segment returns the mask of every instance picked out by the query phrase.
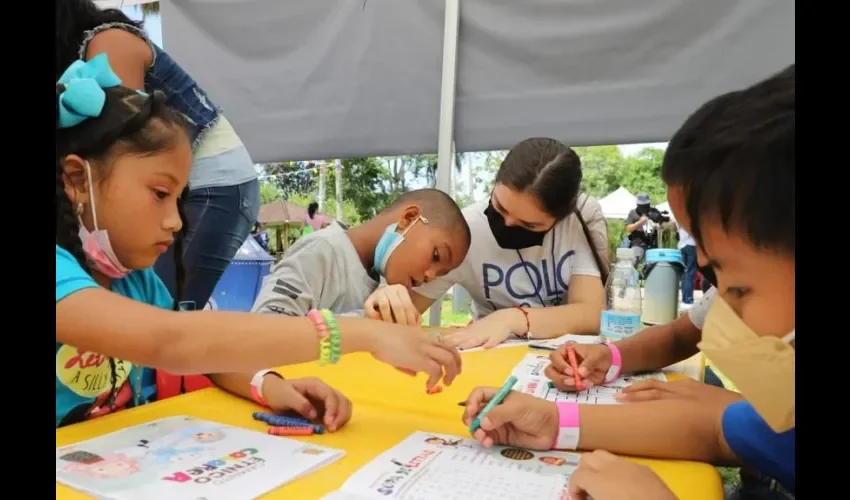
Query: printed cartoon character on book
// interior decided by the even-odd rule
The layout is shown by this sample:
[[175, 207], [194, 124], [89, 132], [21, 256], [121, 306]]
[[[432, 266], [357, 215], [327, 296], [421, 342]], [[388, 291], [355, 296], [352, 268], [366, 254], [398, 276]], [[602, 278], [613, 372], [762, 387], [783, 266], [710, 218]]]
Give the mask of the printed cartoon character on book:
[[464, 440], [462, 439], [451, 440], [433, 436], [426, 439], [424, 442], [430, 445], [434, 445], [444, 447], [458, 448], [459, 447], [472, 447], [471, 445], [464, 443]]
[[113, 491], [137, 488], [155, 479], [158, 471], [144, 468], [139, 460], [124, 453], [112, 453], [101, 455], [82, 450], [77, 450], [60, 456], [58, 461], [68, 463], [62, 468], [57, 467], [57, 472], [65, 473], [74, 477], [75, 482], [84, 487]]

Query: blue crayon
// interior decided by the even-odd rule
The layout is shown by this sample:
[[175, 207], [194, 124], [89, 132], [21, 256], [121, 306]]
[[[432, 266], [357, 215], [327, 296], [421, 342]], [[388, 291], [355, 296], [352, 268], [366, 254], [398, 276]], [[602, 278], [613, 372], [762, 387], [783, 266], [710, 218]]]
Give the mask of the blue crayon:
[[291, 417], [261, 412], [254, 412], [252, 415], [255, 420], [261, 421], [267, 423], [268, 425], [280, 427], [312, 427], [314, 434], [324, 434], [324, 426], [316, 424], [314, 424], [307, 420], [299, 417]]

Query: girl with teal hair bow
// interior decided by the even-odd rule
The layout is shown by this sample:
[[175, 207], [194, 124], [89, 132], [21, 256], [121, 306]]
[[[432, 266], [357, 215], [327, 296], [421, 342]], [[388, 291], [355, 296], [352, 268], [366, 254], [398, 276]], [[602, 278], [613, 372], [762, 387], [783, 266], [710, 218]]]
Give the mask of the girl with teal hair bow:
[[[173, 298], [151, 266], [173, 245], [180, 251], [186, 225], [181, 212], [192, 165], [191, 143], [183, 117], [166, 105], [163, 93], [144, 94], [120, 85], [104, 57], [73, 64], [57, 83], [56, 192], [56, 426], [61, 426], [152, 401], [156, 397], [155, 368], [181, 374], [210, 373], [217, 384], [242, 397], [260, 402], [276, 411], [295, 410], [310, 418], [321, 418], [331, 432], [346, 423], [352, 412], [349, 401], [316, 379], [287, 380], [273, 372], [260, 370], [261, 384], [255, 395], [254, 370], [315, 360], [319, 353], [319, 328], [310, 319], [242, 313], [203, 311], [179, 312], [180, 294]], [[431, 387], [444, 377], [449, 384], [460, 370], [460, 355], [419, 329], [363, 319], [338, 318], [323, 330], [333, 339], [341, 354], [366, 350], [380, 360], [407, 371], [427, 371]], [[204, 433], [203, 440], [215, 438]]]

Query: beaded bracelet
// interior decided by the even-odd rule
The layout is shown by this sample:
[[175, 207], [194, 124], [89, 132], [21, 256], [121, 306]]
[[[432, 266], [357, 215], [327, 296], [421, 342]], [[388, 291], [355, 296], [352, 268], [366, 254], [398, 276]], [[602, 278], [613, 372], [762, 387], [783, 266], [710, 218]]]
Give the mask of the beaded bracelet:
[[341, 341], [339, 327], [334, 315], [330, 310], [322, 309], [321, 314], [330, 334], [322, 338], [320, 352], [320, 361], [324, 364], [334, 364], [338, 362], [341, 356]]
[[328, 338], [329, 334], [328, 327], [322, 314], [318, 309], [311, 309], [307, 315], [316, 328], [319, 339], [319, 360], [320, 364], [327, 364], [331, 357], [331, 346]]

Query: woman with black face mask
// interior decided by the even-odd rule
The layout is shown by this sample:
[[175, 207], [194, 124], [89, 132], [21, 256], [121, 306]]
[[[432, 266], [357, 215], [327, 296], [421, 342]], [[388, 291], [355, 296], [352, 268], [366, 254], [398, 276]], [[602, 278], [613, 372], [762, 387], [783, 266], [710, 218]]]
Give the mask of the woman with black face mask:
[[572, 149], [553, 139], [532, 137], [516, 145], [505, 158], [496, 176], [495, 185], [489, 200], [469, 206], [463, 211], [472, 235], [471, 247], [463, 264], [448, 274], [410, 291], [412, 302], [421, 313], [455, 284], [463, 286], [472, 296], [475, 321], [463, 331], [453, 334], [450, 341], [459, 348], [493, 347], [512, 336], [542, 338], [552, 338], [566, 333], [597, 334], [604, 300], [604, 285], [609, 269], [607, 227], [598, 202], [580, 193], [582, 175], [580, 159]]

